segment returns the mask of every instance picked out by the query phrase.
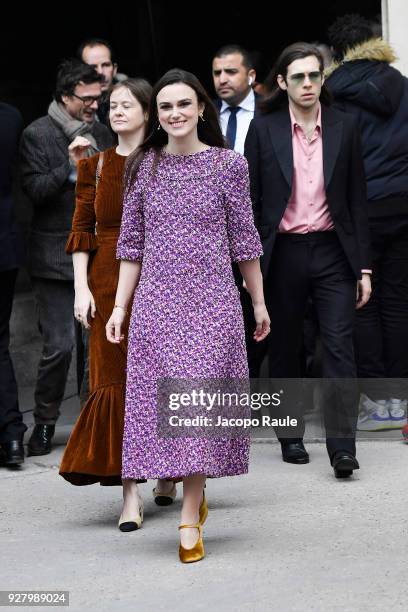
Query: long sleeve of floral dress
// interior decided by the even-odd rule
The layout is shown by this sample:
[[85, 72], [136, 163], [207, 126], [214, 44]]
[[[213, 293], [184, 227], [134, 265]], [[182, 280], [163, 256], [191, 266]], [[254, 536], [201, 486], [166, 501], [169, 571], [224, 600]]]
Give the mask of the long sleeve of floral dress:
[[[118, 259], [133, 261], [142, 261], [143, 257], [145, 234], [144, 228], [143, 205], [143, 198], [142, 194], [141, 181], [137, 180], [132, 187], [128, 188], [124, 199], [122, 220], [116, 254]], [[139, 174], [143, 171], [141, 167]]]

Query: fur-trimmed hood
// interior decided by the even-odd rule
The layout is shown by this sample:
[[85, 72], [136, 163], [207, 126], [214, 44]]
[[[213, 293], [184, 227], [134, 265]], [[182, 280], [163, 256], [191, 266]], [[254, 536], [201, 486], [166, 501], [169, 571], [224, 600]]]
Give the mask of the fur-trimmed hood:
[[401, 73], [389, 64], [397, 60], [393, 50], [389, 44], [380, 38], [375, 38], [348, 49], [342, 62], [332, 64], [326, 71], [326, 84], [334, 96], [335, 100], [341, 101], [359, 106], [375, 114], [386, 116], [393, 115], [399, 106], [404, 89], [404, 78]]
[[381, 38], [374, 38], [348, 49], [342, 61], [343, 62], [334, 62], [326, 69], [325, 73], [326, 79], [340, 66], [345, 62], [364, 60], [384, 62], [390, 64], [396, 61], [397, 57], [389, 44]]

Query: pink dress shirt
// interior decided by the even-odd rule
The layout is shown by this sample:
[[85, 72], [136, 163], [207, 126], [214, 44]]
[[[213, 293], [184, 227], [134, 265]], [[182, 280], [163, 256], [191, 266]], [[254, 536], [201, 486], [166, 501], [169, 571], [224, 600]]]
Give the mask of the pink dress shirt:
[[334, 224], [329, 211], [327, 203], [324, 183], [322, 133], [321, 122], [321, 108], [319, 104], [316, 128], [309, 142], [302, 129], [298, 124], [291, 109], [289, 107], [292, 131], [293, 163], [293, 170], [292, 193], [283, 217], [279, 226], [279, 232], [304, 234], [310, 232], [334, 230]]
[[[326, 196], [324, 182], [321, 113], [321, 107], [319, 103], [316, 127], [309, 142], [302, 129], [298, 124], [290, 106], [289, 108], [292, 132], [293, 164], [293, 173], [292, 190], [290, 198], [278, 230], [281, 233], [289, 233], [304, 234], [319, 231], [329, 231], [334, 229], [334, 224], [329, 211]], [[372, 270], [364, 269], [361, 272], [371, 274]]]

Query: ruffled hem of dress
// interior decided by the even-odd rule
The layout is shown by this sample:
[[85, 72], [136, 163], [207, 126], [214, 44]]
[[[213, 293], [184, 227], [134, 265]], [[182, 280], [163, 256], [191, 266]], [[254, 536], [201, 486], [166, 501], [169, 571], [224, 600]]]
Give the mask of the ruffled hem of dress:
[[[70, 436], [63, 456], [59, 472], [62, 477], [73, 485], [80, 486], [93, 484], [98, 482], [102, 485], [122, 485], [121, 469], [124, 409], [124, 383], [98, 388], [92, 393], [83, 407]], [[136, 479], [140, 482], [145, 482], [145, 479]]]
[[89, 232], [79, 232], [75, 231], [70, 233], [65, 248], [66, 253], [70, 254], [77, 251], [94, 251], [98, 249], [98, 244], [96, 235]]

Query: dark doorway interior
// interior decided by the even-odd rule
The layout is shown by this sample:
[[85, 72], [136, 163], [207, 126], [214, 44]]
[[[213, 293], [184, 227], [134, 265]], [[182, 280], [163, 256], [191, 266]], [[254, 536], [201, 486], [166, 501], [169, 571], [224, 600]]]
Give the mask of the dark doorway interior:
[[259, 50], [264, 55], [267, 65], [271, 64], [283, 47], [298, 40], [326, 42], [326, 29], [336, 16], [350, 12], [358, 12], [373, 19], [380, 17], [381, 0], [354, 0], [295, 2], [247, 2], [240, 1], [222, 3], [218, 0], [208, 0], [204, 3], [192, 2], [174, 3], [167, 0], [137, 0], [136, 2], [116, 6], [112, 3], [65, 5], [58, 3], [51, 4], [49, 10], [23, 8], [17, 17], [2, 20], [0, 42], [0, 56], [4, 62], [0, 87], [0, 98], [17, 106], [23, 114], [26, 123], [45, 113], [52, 94], [58, 63], [65, 57], [72, 56], [81, 40], [90, 36], [106, 37], [116, 49], [120, 70], [132, 76], [144, 76], [153, 81], [167, 69], [176, 66], [193, 71], [212, 92], [210, 66], [213, 52], [224, 43], [236, 42], [252, 50]]

